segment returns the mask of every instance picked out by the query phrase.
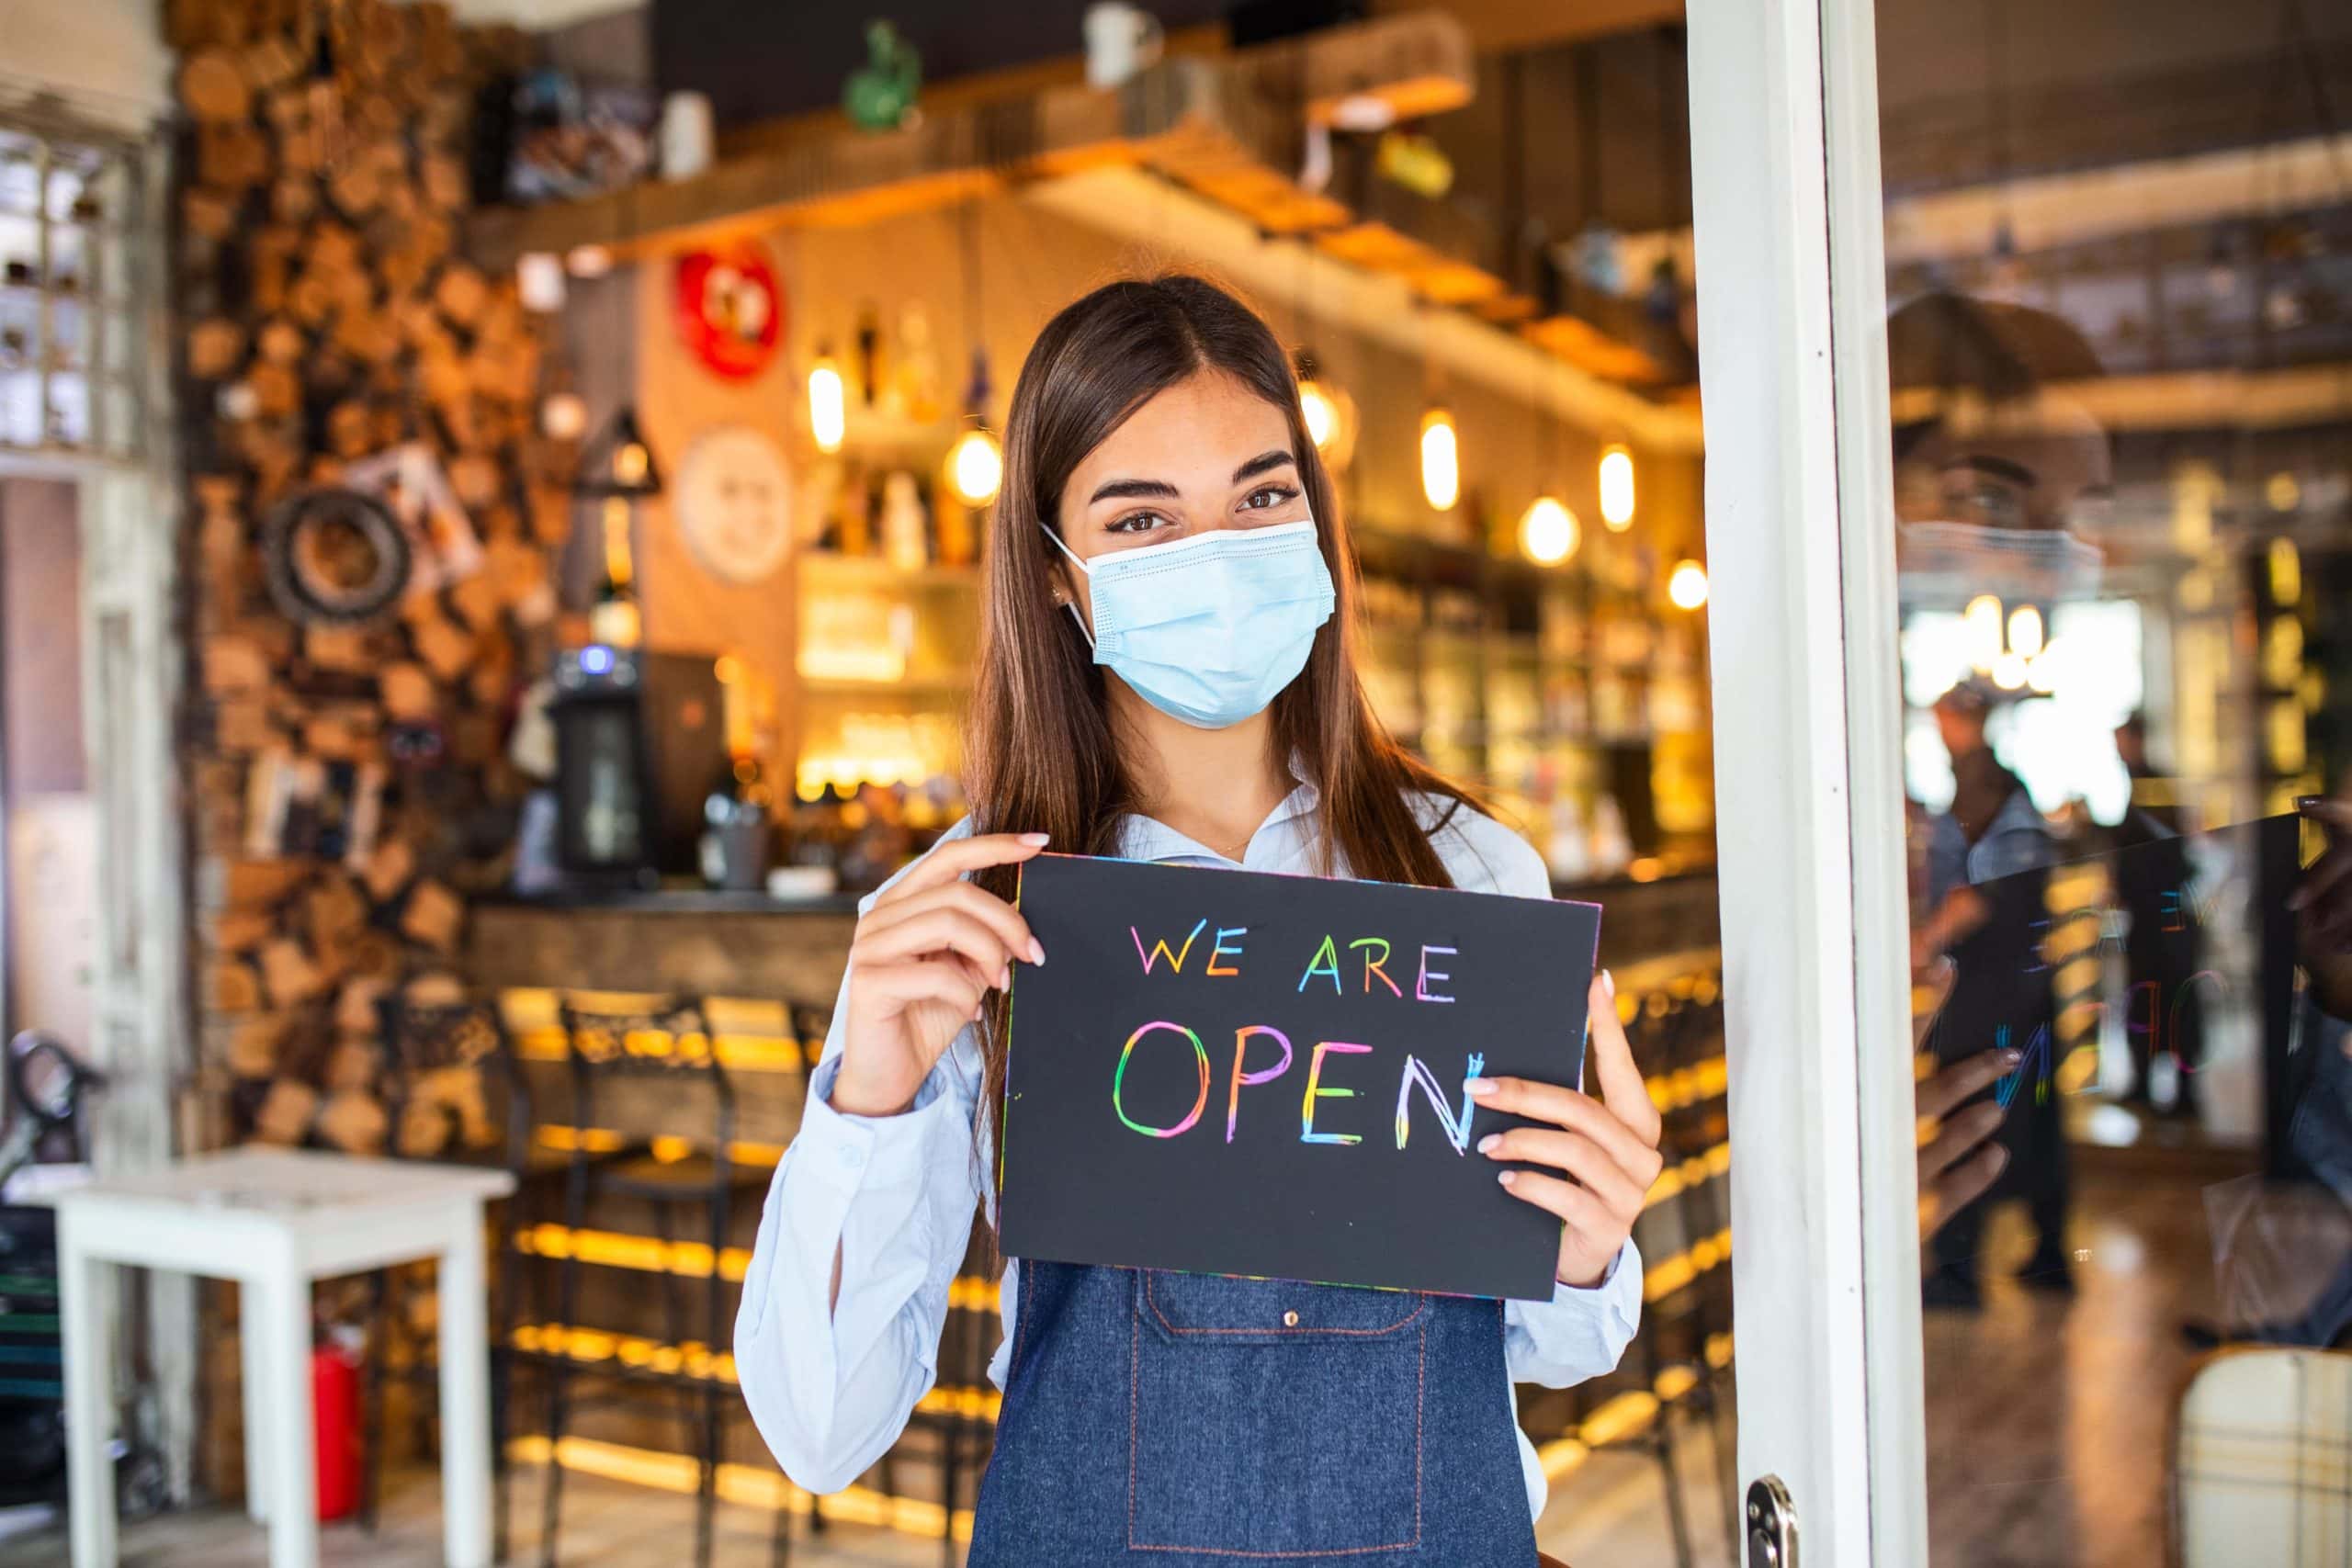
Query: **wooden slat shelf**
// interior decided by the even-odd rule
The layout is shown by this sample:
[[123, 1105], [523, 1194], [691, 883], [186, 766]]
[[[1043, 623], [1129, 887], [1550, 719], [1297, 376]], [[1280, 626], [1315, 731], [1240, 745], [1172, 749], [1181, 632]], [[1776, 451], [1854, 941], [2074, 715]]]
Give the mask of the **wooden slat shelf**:
[[[1152, 165], [1187, 181], [1272, 201], [1279, 183], [1293, 203], [1303, 196], [1282, 171], [1295, 166], [1303, 124], [1329, 117], [1346, 98], [1377, 98], [1404, 118], [1466, 104], [1475, 88], [1468, 35], [1449, 17], [1431, 12], [1374, 20], [1223, 56], [1168, 59], [1116, 91], [1056, 85], [1014, 101], [978, 103], [929, 115], [917, 126], [885, 133], [842, 131], [789, 140], [735, 155], [689, 181], [643, 183], [588, 201], [479, 210], [468, 220], [467, 250], [482, 265], [503, 269], [522, 253], [603, 245], [622, 255], [672, 253], [729, 232], [789, 223], [843, 226], [956, 202], [1022, 179], [1050, 177], [1107, 164]], [[1344, 208], [1308, 200], [1317, 223], [1344, 219]]]

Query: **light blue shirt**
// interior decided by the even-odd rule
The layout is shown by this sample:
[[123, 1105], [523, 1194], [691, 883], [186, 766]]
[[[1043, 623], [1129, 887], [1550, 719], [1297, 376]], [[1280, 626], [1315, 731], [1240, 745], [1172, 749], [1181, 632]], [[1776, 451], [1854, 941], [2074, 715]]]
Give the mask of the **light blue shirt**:
[[[775, 1171], [741, 1302], [734, 1345], [741, 1387], [760, 1430], [787, 1475], [812, 1493], [839, 1491], [877, 1461], [900, 1435], [914, 1406], [933, 1385], [952, 1283], [966, 1254], [976, 1203], [992, 1200], [978, 1178], [993, 1161], [975, 1157], [981, 1059], [977, 1032], [968, 1028], [951, 1043], [906, 1112], [878, 1118], [841, 1114], [828, 1103], [843, 1043], [845, 1006], [837, 1006], [797, 1135]], [[1565, 1387], [1612, 1371], [1639, 1324], [1643, 1274], [1638, 1251], [1629, 1239], [1595, 1288], [1558, 1287], [1549, 1302], [1510, 1302], [1505, 1312], [1507, 1379], [1495, 1395], [1516, 1426], [1513, 1382]], [[1121, 851], [1126, 859], [1274, 873], [1316, 874], [1317, 790], [1302, 784], [1259, 828], [1238, 863], [1153, 819], [1131, 816], [1123, 826]], [[1460, 888], [1548, 898], [1551, 886], [1542, 860], [1521, 837], [1465, 807], [1431, 840]], [[1521, 1431], [1518, 1447], [1532, 1517], [1542, 1512], [1548, 1487], [1532, 1445]], [[1009, 1331], [1016, 1309], [1019, 1263], [1006, 1261], [999, 1310]], [[988, 1368], [992, 1383], [1006, 1385], [1010, 1332]], [[827, 1309], [836, 1247], [842, 1265], [839, 1298]], [[1423, 797], [1423, 822], [1435, 822], [1444, 803]]]

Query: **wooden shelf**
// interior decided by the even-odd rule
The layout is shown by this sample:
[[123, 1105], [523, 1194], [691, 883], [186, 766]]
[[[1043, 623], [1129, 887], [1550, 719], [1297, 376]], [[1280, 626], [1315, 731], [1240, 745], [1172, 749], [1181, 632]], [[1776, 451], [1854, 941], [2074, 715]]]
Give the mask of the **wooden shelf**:
[[968, 674], [907, 677], [896, 680], [877, 680], [796, 674], [795, 680], [802, 692], [807, 694], [859, 696], [869, 699], [894, 695], [914, 697], [961, 695], [970, 691], [974, 682]]
[[1468, 33], [1455, 18], [1428, 10], [1371, 20], [1219, 56], [1167, 58], [1116, 91], [1055, 85], [1010, 101], [944, 107], [910, 128], [879, 133], [843, 129], [738, 153], [690, 180], [645, 182], [584, 201], [480, 209], [468, 220], [466, 250], [481, 266], [503, 271], [522, 254], [600, 245], [626, 256], [667, 254], [784, 222], [851, 224], [948, 205], [1027, 180], [1110, 164], [1149, 165], [1249, 210], [1279, 198], [1285, 229], [1329, 227], [1349, 218], [1340, 203], [1303, 192], [1289, 175], [1300, 120], [1329, 122], [1345, 101], [1377, 100], [1406, 119], [1463, 106], [1475, 96], [1476, 63]]
[[952, 416], [926, 422], [891, 416], [853, 407], [845, 411], [843, 441], [839, 456], [854, 456], [873, 452], [902, 453], [922, 452], [935, 459], [944, 457], [966, 426], [961, 419]]
[[978, 567], [933, 564], [910, 570], [898, 567], [880, 556], [848, 556], [820, 548], [803, 551], [797, 558], [803, 576], [820, 579], [836, 585], [853, 584], [866, 587], [950, 588], [977, 592], [981, 582]]

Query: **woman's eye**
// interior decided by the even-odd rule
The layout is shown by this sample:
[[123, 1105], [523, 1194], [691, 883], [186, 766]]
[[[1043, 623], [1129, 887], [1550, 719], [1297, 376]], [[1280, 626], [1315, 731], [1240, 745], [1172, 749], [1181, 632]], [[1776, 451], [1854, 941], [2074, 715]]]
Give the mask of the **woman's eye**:
[[1156, 513], [1139, 512], [1118, 518], [1106, 525], [1106, 531], [1117, 534], [1133, 534], [1145, 532], [1168, 521], [1165, 517]]
[[1297, 489], [1284, 485], [1269, 485], [1257, 490], [1245, 499], [1242, 504], [1244, 510], [1263, 510], [1282, 505], [1298, 496]]

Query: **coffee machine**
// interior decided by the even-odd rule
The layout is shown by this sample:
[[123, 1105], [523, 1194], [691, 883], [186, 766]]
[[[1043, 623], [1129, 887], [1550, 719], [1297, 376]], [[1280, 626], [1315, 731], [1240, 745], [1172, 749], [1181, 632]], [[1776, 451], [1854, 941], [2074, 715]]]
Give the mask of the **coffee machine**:
[[713, 657], [594, 643], [558, 653], [550, 713], [557, 737], [557, 861], [567, 880], [585, 886], [652, 887], [663, 877], [696, 874], [703, 799], [728, 765], [723, 696]]

